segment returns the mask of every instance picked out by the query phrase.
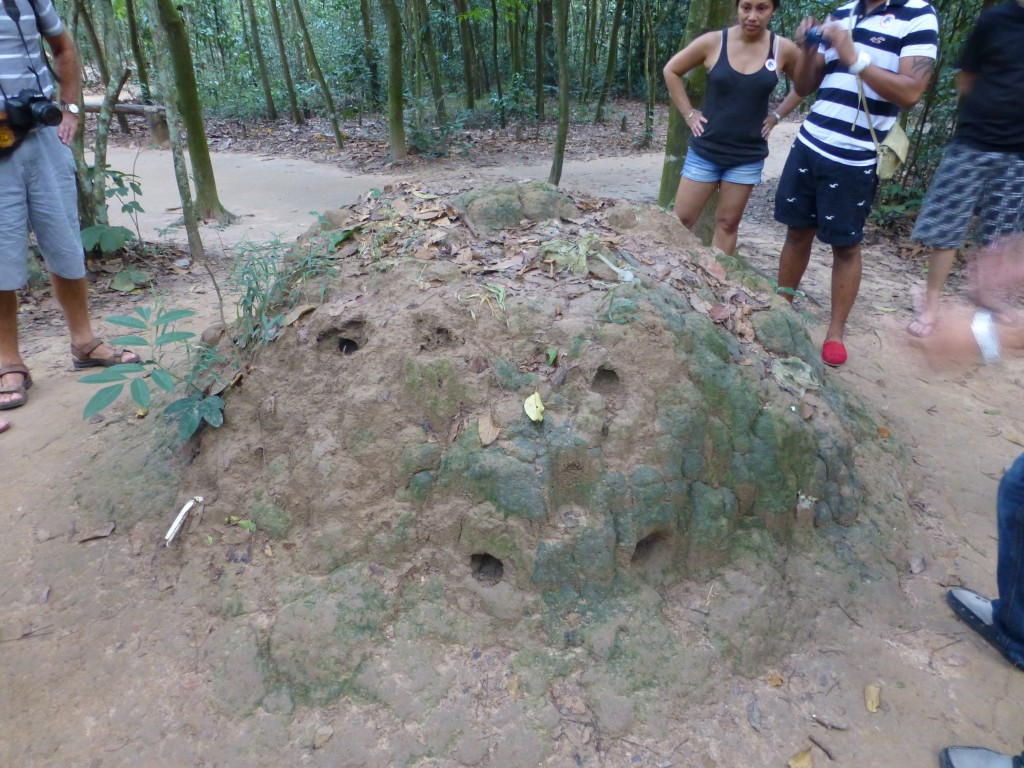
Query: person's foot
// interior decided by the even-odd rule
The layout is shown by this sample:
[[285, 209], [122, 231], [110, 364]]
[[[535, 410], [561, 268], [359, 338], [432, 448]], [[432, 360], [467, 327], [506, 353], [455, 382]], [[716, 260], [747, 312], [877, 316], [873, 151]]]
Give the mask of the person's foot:
[[959, 587], [951, 589], [947, 592], [947, 602], [954, 612], [965, 624], [976, 632], [1004, 656], [1016, 668], [1024, 671], [1024, 660], [1015, 657], [1011, 647], [1013, 641], [1001, 628], [994, 623], [991, 600], [971, 590]]
[[821, 356], [824, 363], [832, 367], [836, 367], [840, 366], [846, 362], [848, 357], [846, 348], [841, 340], [826, 340], [823, 345]]
[[7, 431], [11, 427], [11, 423], [3, 419], [0, 419], [0, 433]]
[[118, 364], [129, 363], [138, 363], [141, 359], [137, 354], [127, 349], [115, 349], [101, 339], [95, 338], [81, 347], [71, 344], [73, 368], [78, 369], [97, 367], [110, 367]]
[[942, 750], [939, 761], [941, 768], [1022, 768], [1022, 756], [1012, 757], [986, 748], [953, 746]]
[[909, 323], [906, 329], [909, 334], [917, 338], [928, 338], [932, 333], [936, 324], [936, 317], [934, 313], [924, 312]]
[[14, 364], [0, 365], [0, 410], [7, 410], [22, 407], [28, 400], [27, 390], [32, 386], [32, 380], [28, 370], [22, 363]]

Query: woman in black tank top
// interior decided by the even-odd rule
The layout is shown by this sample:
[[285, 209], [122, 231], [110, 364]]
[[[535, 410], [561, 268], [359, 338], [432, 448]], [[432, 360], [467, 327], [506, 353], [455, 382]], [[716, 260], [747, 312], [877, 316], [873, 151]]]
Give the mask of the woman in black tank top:
[[[799, 104], [800, 98], [793, 92], [787, 96], [779, 110], [769, 112], [769, 99], [778, 82], [780, 72], [792, 77], [799, 53], [795, 43], [772, 32], [767, 28], [781, 0], [736, 0], [738, 23], [730, 28], [704, 34], [674, 56], [664, 67], [664, 76], [671, 98], [692, 132], [686, 165], [676, 194], [675, 213], [686, 227], [693, 228], [712, 194], [717, 188], [719, 195], [712, 245], [727, 253], [735, 252], [738, 226], [753, 187], [760, 179], [760, 168], [768, 153], [767, 136], [780, 119]], [[686, 92], [684, 76], [698, 66], [704, 66], [708, 73], [704, 110], [694, 108]]]

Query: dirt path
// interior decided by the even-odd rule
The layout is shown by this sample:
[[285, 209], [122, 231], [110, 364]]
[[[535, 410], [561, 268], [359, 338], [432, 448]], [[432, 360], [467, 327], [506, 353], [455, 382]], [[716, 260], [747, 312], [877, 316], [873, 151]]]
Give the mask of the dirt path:
[[[92, 389], [68, 374], [68, 351], [62, 326], [40, 316], [23, 331], [24, 349], [36, 382], [28, 406], [8, 414], [16, 426], [0, 438], [3, 535], [0, 550], [0, 766], [320, 765], [311, 744], [324, 725], [313, 712], [288, 729], [274, 712], [261, 710], [243, 733], [228, 733], [203, 705], [205, 637], [218, 628], [212, 618], [189, 604], [148, 566], [175, 556], [138, 539], [145, 532], [158, 539], [180, 503], [198, 490], [158, 487], [170, 454], [126, 408], [97, 424], [84, 423], [79, 414]], [[735, 681], [735, 705], [718, 703], [708, 715], [701, 755], [673, 763], [635, 749], [637, 765], [782, 765], [805, 744], [808, 731], [832, 747], [837, 766], [934, 765], [936, 751], [947, 742], [978, 743], [1008, 750], [1019, 748], [1024, 678], [962, 629], [943, 604], [944, 586], [960, 582], [990, 593], [994, 587], [995, 542], [994, 499], [999, 473], [1024, 445], [1024, 420], [1019, 416], [1024, 361], [1015, 357], [998, 366], [934, 371], [923, 365], [902, 329], [911, 317], [908, 286], [920, 277], [920, 266], [898, 261], [891, 247], [882, 242], [866, 250], [864, 283], [848, 338], [851, 362], [833, 372], [882, 416], [890, 439], [907, 447], [910, 488], [919, 502], [903, 562], [894, 562], [891, 581], [877, 585], [872, 609], [844, 617], [834, 606], [824, 606], [811, 638], [782, 665], [789, 718], [767, 709], [756, 733], [750, 727], [749, 697], [767, 696], [764, 679]], [[211, 249], [275, 237], [290, 239], [310, 225], [309, 213], [343, 206], [390, 177], [362, 177], [303, 161], [215, 154], [221, 198], [242, 220], [224, 229], [206, 227], [204, 236]], [[654, 155], [566, 163], [563, 187], [648, 203], [655, 197], [662, 157]], [[142, 177], [143, 233], [153, 237], [174, 224], [177, 202], [164, 153], [115, 150], [110, 164]], [[770, 217], [772, 182], [758, 190], [740, 234], [743, 252], [756, 269], [773, 276], [783, 231]], [[203, 276], [189, 273], [167, 283], [173, 300], [198, 309], [196, 328], [215, 318], [214, 296]], [[79, 544], [124, 498], [148, 499], [135, 517], [153, 525]], [[828, 268], [823, 252], [816, 252], [801, 306], [817, 324], [819, 341], [828, 300]], [[479, 181], [546, 178], [547, 163], [444, 171]], [[343, 710], [324, 716], [351, 739], [351, 754], [373, 754], [359, 740], [374, 730], [371, 722], [345, 731]], [[863, 711], [862, 687], [876, 680], [883, 684], [883, 711], [869, 718]], [[116, 455], [123, 474], [115, 482], [92, 474], [97, 455]], [[148, 301], [136, 295], [98, 307], [99, 317]], [[779, 135], [768, 176], [777, 174], [788, 142]], [[822, 711], [848, 730], [826, 730], [809, 718]], [[832, 764], [819, 750], [815, 765]], [[446, 765], [424, 759], [416, 765]]]

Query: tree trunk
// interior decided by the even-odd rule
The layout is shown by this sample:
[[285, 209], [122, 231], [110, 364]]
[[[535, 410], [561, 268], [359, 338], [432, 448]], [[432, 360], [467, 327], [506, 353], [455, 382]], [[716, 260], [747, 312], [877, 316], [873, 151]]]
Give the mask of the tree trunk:
[[306, 58], [320, 87], [324, 99], [328, 109], [328, 118], [332, 128], [338, 149], [344, 149], [344, 140], [341, 132], [334, 101], [328, 84], [324, 76], [314, 49], [303, 12], [301, 7], [300, 0], [293, 0], [293, 5], [296, 22], [300, 31], [304, 46]]
[[641, 142], [642, 147], [649, 148], [653, 142], [654, 125], [653, 127], [655, 102], [657, 65], [656, 58], [656, 44], [653, 0], [645, 0], [643, 15], [645, 35], [645, 48], [644, 65], [646, 89], [646, 101], [644, 133]]
[[[180, 131], [180, 116], [177, 100], [180, 89], [173, 81], [172, 73], [175, 50], [167, 35], [167, 28], [160, 24], [153, 27], [153, 41], [159, 63], [155, 70], [160, 91], [164, 96], [175, 177], [182, 206], [183, 217], [190, 253], [194, 259], [205, 259], [205, 249], [200, 236], [196, 211], [189, 184], [188, 173], [182, 148], [182, 139]], [[153, 6], [168, 0], [148, 0], [150, 7], [150, 16], [155, 19], [161, 16], [163, 12]]]
[[[186, 131], [192, 176], [196, 191], [194, 203], [195, 213], [200, 219], [216, 219], [221, 222], [231, 221], [235, 218], [224, 208], [219, 199], [207, 141], [188, 36], [184, 23], [173, 0], [149, 0], [154, 7], [153, 17], [159, 20], [159, 26], [164, 38], [173, 77], [175, 108]], [[174, 115], [168, 113], [169, 125]]]
[[471, 110], [475, 109], [475, 99], [477, 94], [476, 77], [474, 66], [476, 56], [474, 48], [471, 28], [468, 17], [468, 10], [466, 0], [454, 0], [454, 5], [462, 55], [466, 105], [467, 109]]
[[535, 111], [538, 127], [545, 117], [545, 101], [544, 82], [545, 56], [544, 25], [538, 4], [535, 26], [534, 44], [535, 64], [535, 79], [534, 83], [535, 103]]
[[604, 108], [613, 82], [617, 60], [618, 37], [626, 0], [616, 0], [616, 4], [610, 36], [608, 58], [602, 87], [599, 95], [595, 118], [595, 122], [604, 122]]
[[503, 129], [507, 127], [506, 113], [502, 88], [502, 83], [498, 55], [498, 34], [499, 30], [498, 19], [498, 10], [496, 0], [491, 0], [492, 16], [492, 63], [497, 91], [500, 116], [500, 124]]
[[567, 44], [569, 0], [554, 0], [554, 35], [559, 84], [559, 113], [553, 162], [548, 181], [557, 186], [560, 181], [568, 132], [570, 111], [569, 92], [570, 88]]
[[130, 44], [135, 65], [136, 75], [140, 85], [142, 100], [149, 102], [152, 98], [148, 69], [137, 25], [137, 11], [134, 0], [125, 0]]
[[360, 0], [360, 8], [364, 42], [363, 47], [363, 56], [370, 78], [369, 86], [370, 90], [369, 102], [374, 109], [380, 108], [380, 80], [378, 63], [373, 41], [373, 28], [369, 0]]
[[423, 53], [426, 63], [438, 125], [443, 126], [447, 123], [446, 109], [444, 99], [444, 88], [429, 18], [429, 10], [425, 0], [415, 0], [415, 6], [419, 32], [423, 43]]
[[276, 0], [269, 0], [269, 7], [276, 45], [279, 55], [288, 98], [289, 106], [293, 121], [297, 125], [304, 124], [304, 118], [298, 104], [296, 92], [290, 69], [282, 27], [280, 15]]
[[273, 100], [272, 89], [260, 38], [258, 21], [255, 11], [253, 0], [244, 0], [247, 14], [249, 18], [251, 39], [258, 66], [259, 75], [269, 119], [278, 120], [278, 114]]
[[[127, 59], [120, 39], [118, 35], [117, 22], [111, 0], [97, 0], [96, 4], [99, 8], [102, 22], [104, 47], [108, 61], [108, 69], [119, 73], [124, 70]], [[119, 129], [123, 135], [129, 135], [131, 131], [127, 116], [123, 114], [116, 114]], [[105, 81], [105, 85], [110, 86], [112, 78]], [[118, 94], [123, 86], [121, 83], [121, 88], [118, 88]]]
[[[689, 135], [689, 130], [675, 106], [670, 104], [667, 142], [660, 188], [658, 198], [658, 205], [668, 207], [674, 199], [686, 153]], [[720, 29], [728, 25], [734, 11], [734, 4], [729, 0], [696, 0], [691, 3], [684, 37], [680, 44], [681, 49], [709, 29]], [[696, 109], [702, 105], [706, 87], [706, 72], [701, 66], [688, 78], [687, 89], [691, 101]], [[704, 210], [714, 216], [714, 205], [709, 204]]]
[[380, 0], [388, 32], [389, 69], [388, 76], [388, 95], [390, 155], [393, 160], [404, 159], [408, 154], [404, 126], [404, 90], [402, 60], [402, 39], [401, 16], [396, 0]]

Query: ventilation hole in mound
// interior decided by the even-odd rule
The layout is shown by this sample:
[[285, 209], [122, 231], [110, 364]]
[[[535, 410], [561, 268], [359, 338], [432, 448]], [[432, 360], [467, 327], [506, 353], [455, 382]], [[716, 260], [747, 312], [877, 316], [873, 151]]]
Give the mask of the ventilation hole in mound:
[[437, 327], [425, 333], [420, 345], [421, 351], [429, 351], [440, 348], [452, 346], [456, 343], [456, 338], [450, 330], [444, 327]]
[[592, 389], [599, 394], [606, 396], [619, 394], [622, 387], [621, 381], [618, 375], [613, 369], [602, 366], [597, 370], [592, 382]]
[[365, 321], [353, 321], [338, 327], [325, 330], [317, 337], [317, 346], [319, 351], [325, 353], [334, 353], [349, 356], [364, 348], [368, 341]]
[[657, 531], [641, 539], [636, 545], [630, 562], [636, 566], [644, 566], [658, 563], [666, 559], [671, 554], [671, 538], [666, 532]]
[[496, 584], [502, 580], [503, 574], [503, 566], [502, 561], [485, 552], [480, 554], [473, 554], [471, 557], [471, 568], [473, 576], [483, 584], [490, 585]]

